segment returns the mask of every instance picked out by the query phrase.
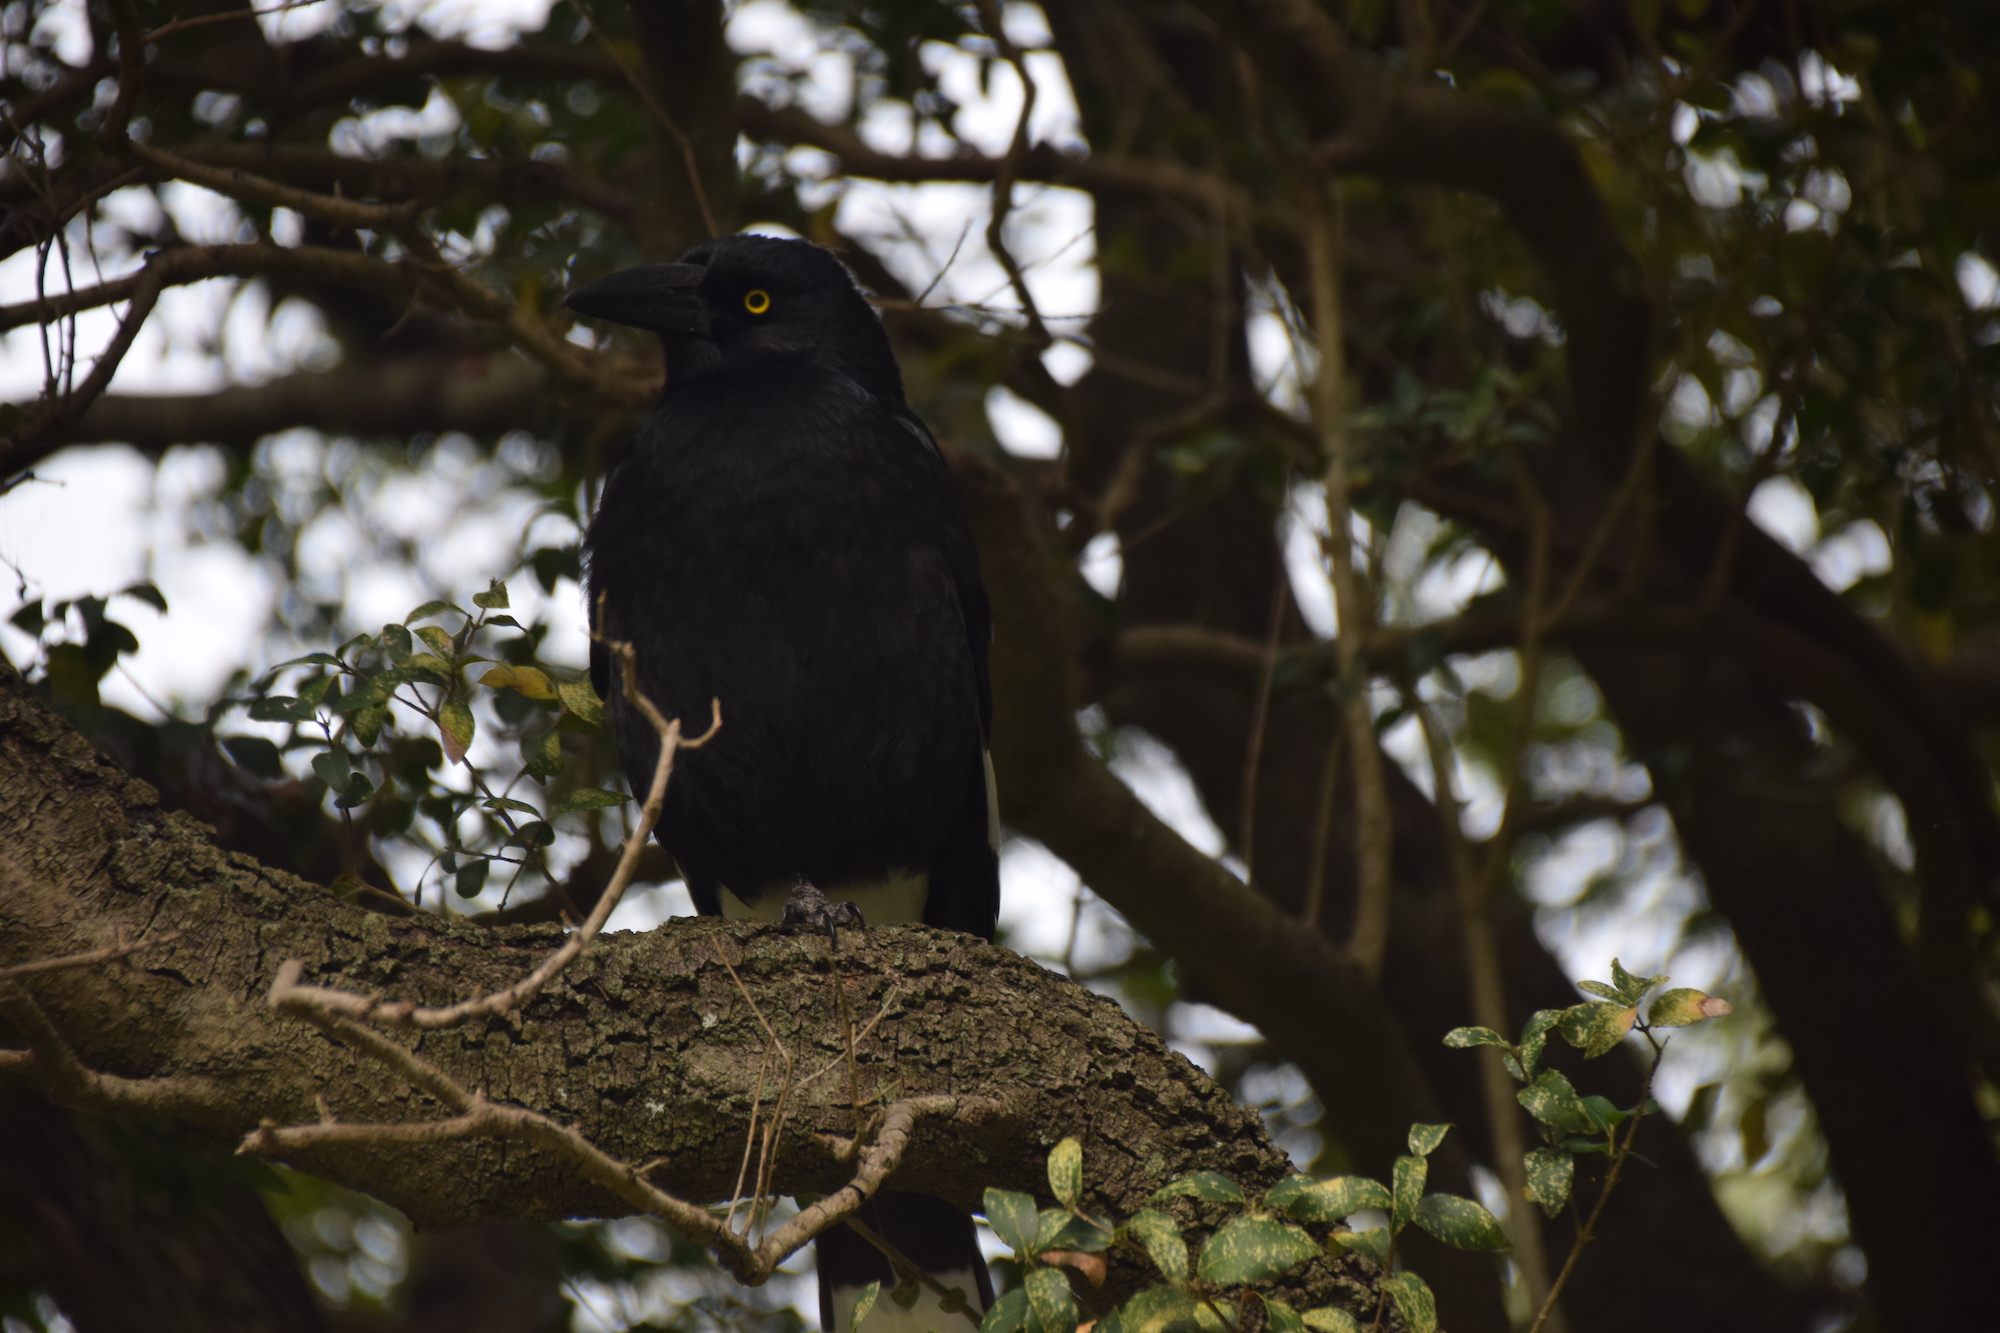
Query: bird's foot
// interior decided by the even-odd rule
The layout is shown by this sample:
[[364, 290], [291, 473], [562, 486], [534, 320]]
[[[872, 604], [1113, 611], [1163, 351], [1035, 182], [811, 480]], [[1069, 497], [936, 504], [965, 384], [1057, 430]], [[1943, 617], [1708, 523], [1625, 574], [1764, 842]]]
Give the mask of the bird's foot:
[[802, 924], [825, 929], [833, 948], [838, 948], [837, 929], [841, 926], [861, 928], [866, 924], [860, 909], [852, 902], [831, 900], [819, 889], [801, 875], [792, 890], [781, 916], [781, 924], [787, 926]]

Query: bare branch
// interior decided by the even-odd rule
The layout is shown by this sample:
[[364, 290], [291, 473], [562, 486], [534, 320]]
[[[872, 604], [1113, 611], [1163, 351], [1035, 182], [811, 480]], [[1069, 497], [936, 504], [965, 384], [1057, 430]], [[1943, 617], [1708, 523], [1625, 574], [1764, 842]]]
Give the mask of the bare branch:
[[343, 227], [372, 230], [401, 236], [413, 225], [421, 206], [413, 200], [395, 204], [371, 204], [284, 186], [235, 167], [213, 166], [136, 141], [127, 141], [125, 151], [167, 177], [185, 180], [237, 200], [290, 209], [305, 216]]
[[169, 934], [48, 959], [42, 959], [0, 968], [0, 983], [14, 981], [27, 976], [70, 968], [94, 966], [122, 959], [157, 945], [170, 942], [180, 936], [178, 931]]

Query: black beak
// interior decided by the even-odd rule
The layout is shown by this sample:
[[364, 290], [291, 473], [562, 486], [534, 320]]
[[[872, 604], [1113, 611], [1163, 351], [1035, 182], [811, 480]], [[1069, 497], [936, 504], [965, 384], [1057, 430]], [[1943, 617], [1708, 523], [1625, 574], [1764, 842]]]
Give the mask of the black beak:
[[570, 292], [564, 299], [564, 305], [579, 314], [652, 331], [662, 335], [705, 336], [709, 329], [708, 310], [697, 289], [706, 272], [704, 265], [675, 263], [643, 266], [624, 270]]

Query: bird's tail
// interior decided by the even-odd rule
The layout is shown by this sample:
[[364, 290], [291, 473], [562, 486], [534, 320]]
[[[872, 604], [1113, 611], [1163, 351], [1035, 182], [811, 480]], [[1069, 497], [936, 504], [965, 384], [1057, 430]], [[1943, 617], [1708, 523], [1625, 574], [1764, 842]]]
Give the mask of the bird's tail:
[[[919, 1289], [915, 1302], [906, 1310], [891, 1296], [899, 1280], [886, 1256], [858, 1233], [843, 1224], [822, 1234], [816, 1241], [820, 1311], [824, 1333], [971, 1333], [964, 1314], [944, 1310], [941, 1299], [927, 1288]], [[978, 1247], [973, 1219], [950, 1203], [930, 1195], [883, 1192], [858, 1211], [857, 1218], [946, 1289], [961, 1289], [975, 1319], [992, 1303], [993, 1295], [987, 1267]], [[862, 1292], [871, 1282], [880, 1282], [880, 1295], [856, 1331], [851, 1316]]]

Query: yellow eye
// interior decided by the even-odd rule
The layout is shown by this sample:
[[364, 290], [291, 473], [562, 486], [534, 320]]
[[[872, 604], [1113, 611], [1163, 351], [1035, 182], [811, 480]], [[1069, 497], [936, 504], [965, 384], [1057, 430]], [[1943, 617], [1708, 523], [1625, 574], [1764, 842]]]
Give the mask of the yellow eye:
[[744, 308], [753, 315], [760, 315], [768, 311], [772, 303], [770, 295], [762, 289], [753, 289], [745, 294], [743, 300]]

